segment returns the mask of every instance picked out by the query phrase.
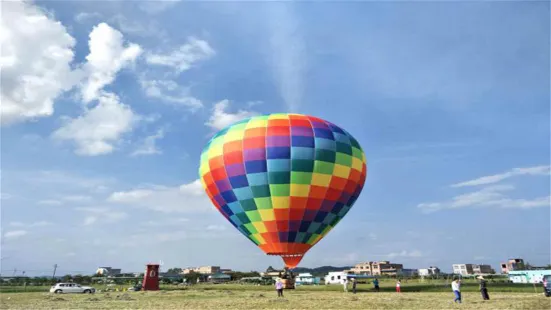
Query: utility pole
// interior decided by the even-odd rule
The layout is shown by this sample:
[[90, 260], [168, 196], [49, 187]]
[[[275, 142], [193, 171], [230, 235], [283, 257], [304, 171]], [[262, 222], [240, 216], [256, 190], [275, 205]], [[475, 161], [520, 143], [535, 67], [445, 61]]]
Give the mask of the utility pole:
[[58, 266], [56, 263], [54, 266], [54, 269], [52, 279], [55, 279], [55, 276], [56, 270]]

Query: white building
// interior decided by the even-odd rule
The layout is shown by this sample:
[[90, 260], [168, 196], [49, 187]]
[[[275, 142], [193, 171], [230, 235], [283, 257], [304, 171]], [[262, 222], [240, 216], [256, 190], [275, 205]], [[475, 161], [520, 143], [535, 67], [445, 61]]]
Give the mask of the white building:
[[95, 273], [96, 275], [105, 276], [115, 276], [120, 274], [121, 273], [121, 269], [117, 269], [110, 267], [98, 267]]
[[329, 272], [324, 278], [326, 286], [328, 284], [342, 284], [345, 278], [346, 280], [348, 276], [348, 273], [343, 271], [339, 272]]
[[418, 270], [418, 275], [421, 276], [427, 276], [438, 275], [440, 274], [440, 270], [438, 267], [430, 266], [429, 268], [419, 269]]
[[471, 264], [453, 264], [453, 273], [456, 274], [465, 275], [469, 275], [474, 274], [473, 269], [473, 265]]

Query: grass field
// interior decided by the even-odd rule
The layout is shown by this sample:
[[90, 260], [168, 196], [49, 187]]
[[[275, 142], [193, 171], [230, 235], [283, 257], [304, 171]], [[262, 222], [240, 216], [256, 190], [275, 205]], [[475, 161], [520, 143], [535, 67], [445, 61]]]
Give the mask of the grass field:
[[198, 286], [192, 288], [176, 290], [165, 290], [153, 292], [102, 292], [90, 295], [78, 294], [66, 294], [58, 295], [41, 292], [13, 293], [3, 292], [0, 296], [0, 309], [7, 309], [198, 309], [389, 309], [551, 309], [551, 298], [547, 298], [540, 292], [497, 292], [490, 290], [491, 301], [482, 301], [479, 292], [463, 292], [463, 305], [453, 304], [453, 292], [405, 292], [400, 294], [393, 292], [371, 292], [365, 285], [358, 294], [346, 293], [339, 290], [340, 286], [300, 287], [295, 290], [285, 290], [285, 298], [277, 298], [276, 293], [271, 287], [223, 285]]

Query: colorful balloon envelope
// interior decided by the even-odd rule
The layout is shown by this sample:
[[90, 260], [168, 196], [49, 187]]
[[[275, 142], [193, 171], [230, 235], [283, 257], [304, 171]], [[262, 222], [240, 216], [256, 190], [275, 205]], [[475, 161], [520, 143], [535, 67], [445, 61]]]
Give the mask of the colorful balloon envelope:
[[220, 131], [209, 141], [202, 154], [199, 172], [202, 184], [214, 205], [230, 223], [267, 254], [281, 256], [288, 268], [295, 268], [308, 250], [318, 242], [344, 217], [354, 204], [363, 188], [367, 172], [366, 157], [357, 140], [339, 126], [315, 117], [297, 114], [273, 114], [253, 117], [236, 123]]

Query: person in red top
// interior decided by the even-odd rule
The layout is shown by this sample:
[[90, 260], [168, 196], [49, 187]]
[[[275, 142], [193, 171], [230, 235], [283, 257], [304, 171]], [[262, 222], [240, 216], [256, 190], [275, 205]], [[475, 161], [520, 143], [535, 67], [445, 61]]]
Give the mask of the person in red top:
[[399, 280], [397, 280], [396, 285], [396, 292], [400, 293], [401, 291], [401, 281]]

